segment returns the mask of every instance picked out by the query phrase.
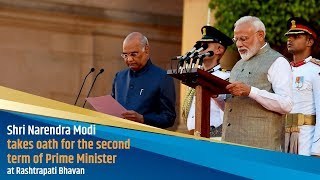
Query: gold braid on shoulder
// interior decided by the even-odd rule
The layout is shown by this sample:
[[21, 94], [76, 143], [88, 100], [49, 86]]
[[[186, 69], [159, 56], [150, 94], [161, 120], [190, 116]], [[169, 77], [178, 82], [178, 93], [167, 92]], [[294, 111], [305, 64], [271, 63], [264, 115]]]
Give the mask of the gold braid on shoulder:
[[186, 94], [182, 107], [182, 117], [185, 123], [187, 123], [187, 120], [188, 116], [191, 106], [193, 98], [195, 94], [195, 89], [191, 88], [186, 92]]
[[320, 60], [313, 58], [312, 58], [311, 62], [319, 66], [320, 66]]

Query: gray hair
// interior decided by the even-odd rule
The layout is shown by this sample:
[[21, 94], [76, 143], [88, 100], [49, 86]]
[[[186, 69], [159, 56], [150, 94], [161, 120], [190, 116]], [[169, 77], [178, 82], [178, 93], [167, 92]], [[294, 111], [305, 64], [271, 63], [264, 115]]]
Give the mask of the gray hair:
[[264, 24], [258, 17], [250, 16], [244, 16], [237, 20], [235, 24], [234, 23], [234, 27], [236, 27], [241, 24], [248, 23], [252, 24], [256, 31], [263, 31], [264, 33], [264, 38], [266, 34], [266, 29]]
[[141, 43], [144, 48], [145, 46], [149, 45], [148, 40], [146, 36], [142, 36], [140, 40]]
[[133, 32], [128, 35], [127, 36], [124, 41], [124, 42], [126, 41], [130, 41], [134, 39], [137, 39], [138, 38], [142, 48], [143, 48], [144, 51], [145, 46], [149, 45], [147, 37], [142, 34], [143, 33], [137, 32]]

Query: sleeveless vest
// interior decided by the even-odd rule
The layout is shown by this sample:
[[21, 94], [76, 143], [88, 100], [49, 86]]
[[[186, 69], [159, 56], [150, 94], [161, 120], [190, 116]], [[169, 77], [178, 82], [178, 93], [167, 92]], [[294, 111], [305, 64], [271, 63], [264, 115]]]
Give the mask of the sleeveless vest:
[[[272, 150], [281, 151], [284, 146], [284, 120], [282, 115], [280, 114], [266, 109], [254, 100], [248, 97], [237, 97], [229, 96], [226, 102], [222, 136], [222, 140], [229, 142]], [[239, 60], [231, 71], [230, 82], [240, 81], [249, 85], [269, 92], [273, 92], [272, 85], [268, 80], [267, 75], [269, 69], [276, 59], [283, 56], [281, 54], [275, 51], [267, 44], [264, 48], [260, 49], [257, 54], [248, 60], [247, 61]]]

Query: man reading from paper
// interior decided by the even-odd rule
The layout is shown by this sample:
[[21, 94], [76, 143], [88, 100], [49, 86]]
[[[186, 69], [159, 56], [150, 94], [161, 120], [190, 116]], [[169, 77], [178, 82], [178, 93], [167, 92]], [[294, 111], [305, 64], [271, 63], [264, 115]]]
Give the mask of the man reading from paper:
[[115, 76], [112, 89], [112, 96], [123, 106], [128, 110], [122, 114], [125, 119], [134, 121], [161, 128], [167, 128], [173, 125], [176, 117], [175, 106], [175, 102], [176, 98], [174, 84], [172, 78], [165, 73], [167, 72], [152, 64], [149, 56], [150, 54], [150, 47], [147, 38], [142, 34], [138, 32], [133, 32], [128, 35], [123, 42], [123, 52], [121, 55], [124, 61], [129, 68], [119, 72]]
[[264, 24], [259, 18], [251, 16], [246, 16], [241, 18], [235, 23], [234, 34], [234, 41], [240, 54], [241, 58], [232, 69], [230, 77], [231, 84], [226, 87], [233, 96], [228, 97], [226, 102], [223, 126], [222, 140], [229, 142], [278, 151], [284, 151], [284, 114], [288, 113], [292, 108], [293, 103], [292, 98], [292, 74], [289, 62], [279, 53], [270, 48], [269, 44], [265, 41], [266, 31]]

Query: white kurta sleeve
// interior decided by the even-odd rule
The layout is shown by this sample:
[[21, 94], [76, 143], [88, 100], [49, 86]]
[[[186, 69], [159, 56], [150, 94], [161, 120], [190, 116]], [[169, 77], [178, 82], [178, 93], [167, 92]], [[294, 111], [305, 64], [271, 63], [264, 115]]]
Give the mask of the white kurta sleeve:
[[280, 113], [281, 114], [285, 114], [291, 111], [293, 104], [292, 81], [292, 71], [290, 65], [286, 59], [282, 57], [278, 57], [275, 61], [271, 66], [268, 71], [268, 81], [272, 84], [272, 88], [274, 91], [274, 93], [271, 93], [265, 90], [261, 90], [255, 87], [251, 87], [251, 91], [250, 92], [249, 97], [255, 100], [268, 110]]

